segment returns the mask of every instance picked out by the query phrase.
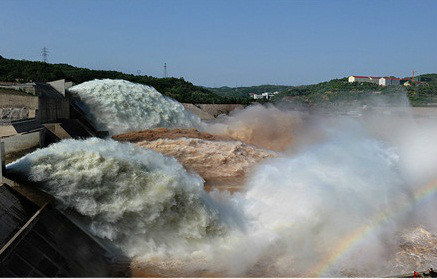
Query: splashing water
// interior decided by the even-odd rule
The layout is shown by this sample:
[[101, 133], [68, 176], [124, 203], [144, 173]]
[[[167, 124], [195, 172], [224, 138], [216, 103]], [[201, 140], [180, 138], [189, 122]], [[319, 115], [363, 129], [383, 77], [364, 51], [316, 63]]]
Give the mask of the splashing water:
[[203, 129], [213, 134], [223, 135], [257, 146], [257, 147], [270, 149], [276, 151], [285, 151], [293, 142], [293, 137], [295, 132], [300, 126], [302, 121], [300, 115], [295, 111], [291, 111], [281, 110], [274, 106], [270, 105], [258, 105], [249, 106], [243, 110], [237, 110], [233, 112], [228, 116], [224, 116], [207, 125], [203, 124]]
[[168, 97], [164, 96], [152, 87], [123, 80], [118, 80], [104, 79], [89, 81], [72, 87], [68, 90], [78, 96], [85, 105], [87, 109], [87, 114], [99, 130], [109, 131], [111, 135], [134, 130], [139, 130], [159, 127], [176, 128], [174, 127], [187, 128], [196, 127], [200, 126], [200, 119], [196, 116], [189, 112], [178, 102]]
[[[42, 188], [57, 198], [63, 208], [69, 207], [89, 218], [88, 228], [94, 235], [110, 240], [129, 256], [133, 257], [145, 266], [162, 264], [161, 275], [168, 275], [169, 265], [178, 270], [173, 275], [184, 274], [189, 276], [200, 270], [216, 271], [221, 276], [300, 276], [313, 275], [336, 276], [379, 276], [393, 274], [394, 257], [405, 240], [397, 238], [398, 232], [409, 228], [404, 225], [410, 221], [409, 211], [391, 215], [384, 223], [373, 222], [383, 212], [395, 212], [401, 207], [415, 212], [416, 207], [403, 205], [416, 203], [417, 192], [412, 173], [407, 171], [411, 162], [405, 163], [405, 150], [393, 147], [371, 136], [357, 123], [328, 127], [329, 133], [322, 141], [306, 146], [296, 153], [266, 160], [254, 170], [244, 193], [204, 192], [202, 179], [195, 174], [189, 173], [174, 159], [134, 145], [106, 140], [90, 139], [81, 141], [67, 140], [29, 154], [8, 166], [8, 170], [28, 176], [30, 180], [40, 182]], [[347, 242], [345, 248], [342, 243], [362, 227], [370, 229], [364, 234], [358, 234], [360, 241]], [[423, 203], [417, 213], [433, 212]], [[420, 154], [420, 158], [435, 154], [430, 145], [426, 153]], [[318, 264], [329, 263], [329, 268], [322, 266], [323, 274], [319, 273]], [[401, 256], [408, 260], [408, 250]], [[339, 255], [332, 256], [333, 251], [340, 251]], [[435, 201], [434, 192], [428, 198]]]
[[188, 169], [193, 170], [204, 178], [205, 182], [208, 187], [223, 187], [230, 190], [234, 189], [241, 190], [244, 185], [244, 181], [254, 166], [261, 161], [276, 156], [276, 153], [245, 144], [239, 141], [212, 141], [200, 139], [194, 139], [180, 138], [178, 139], [160, 139], [153, 141], [142, 141], [137, 143], [137, 145], [155, 150], [161, 153], [174, 157]]
[[197, 241], [223, 233], [225, 226], [219, 222], [218, 210], [212, 200], [203, 190], [203, 180], [197, 175], [188, 173], [175, 159], [126, 143], [122, 144], [114, 141], [92, 138], [84, 141], [66, 140], [30, 154], [7, 166], [14, 173], [25, 173], [31, 181], [42, 182], [42, 189], [51, 194], [60, 202], [61, 208], [73, 208], [79, 213], [90, 218], [89, 229], [94, 235], [114, 242], [129, 256], [133, 256], [166, 253], [172, 250], [177, 251], [182, 246], [195, 245]]

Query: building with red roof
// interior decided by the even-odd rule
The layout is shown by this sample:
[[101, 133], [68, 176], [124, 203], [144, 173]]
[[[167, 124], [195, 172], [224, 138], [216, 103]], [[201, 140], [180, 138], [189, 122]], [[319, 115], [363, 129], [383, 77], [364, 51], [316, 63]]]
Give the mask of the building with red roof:
[[395, 77], [388, 77], [368, 76], [357, 76], [353, 75], [348, 78], [348, 81], [352, 83], [353, 82], [365, 82], [374, 83], [382, 86], [393, 85], [400, 85], [400, 79]]
[[353, 82], [368, 82], [372, 83], [379, 84], [379, 79], [382, 77], [372, 76], [350, 76], [348, 79], [348, 81], [352, 83]]

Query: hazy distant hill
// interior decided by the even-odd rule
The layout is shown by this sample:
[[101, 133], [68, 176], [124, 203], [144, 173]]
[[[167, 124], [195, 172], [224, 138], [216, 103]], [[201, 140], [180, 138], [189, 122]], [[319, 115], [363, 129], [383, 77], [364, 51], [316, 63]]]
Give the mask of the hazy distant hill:
[[249, 93], [254, 93], [258, 94], [266, 92], [273, 92], [277, 91], [281, 92], [287, 89], [292, 88], [292, 86], [278, 85], [258, 85], [260, 86], [240, 87], [235, 87], [235, 88], [224, 86], [225, 87], [213, 88], [206, 88], [212, 92], [216, 93], [218, 95], [225, 97], [249, 97]]
[[52, 64], [41, 62], [11, 59], [7, 59], [0, 56], [0, 81], [18, 81], [22, 82], [37, 81], [45, 82], [60, 79], [65, 79], [77, 83], [81, 83], [89, 80], [106, 78], [115, 79], [122, 79], [152, 86], [160, 92], [177, 100], [186, 103], [249, 103], [249, 98], [222, 97], [205, 88], [193, 85], [192, 83], [186, 81], [182, 78], [157, 78], [145, 75], [142, 76], [122, 73], [117, 71], [95, 70], [75, 67], [67, 64]]
[[363, 100], [371, 96], [376, 95], [382, 96], [382, 99], [390, 100], [390, 98], [397, 99], [396, 94], [398, 94], [406, 92], [412, 106], [437, 106], [437, 74], [424, 74], [416, 77], [416, 81], [420, 80], [425, 83], [420, 85], [413, 85], [408, 87], [400, 86], [389, 86], [385, 87], [371, 83], [361, 82], [349, 83], [347, 78], [335, 79], [317, 84], [298, 86], [270, 85], [265, 85], [246, 87], [230, 87], [206, 88], [220, 96], [229, 97], [248, 97], [250, 93], [258, 93], [279, 91], [281, 93], [273, 97], [272, 102], [279, 102], [285, 99], [304, 106], [322, 106], [335, 104], [348, 103]]

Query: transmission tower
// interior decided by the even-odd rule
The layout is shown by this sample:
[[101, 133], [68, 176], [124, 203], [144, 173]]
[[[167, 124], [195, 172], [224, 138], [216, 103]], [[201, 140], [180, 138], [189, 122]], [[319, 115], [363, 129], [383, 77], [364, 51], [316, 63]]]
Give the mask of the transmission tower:
[[165, 62], [164, 65], [164, 78], [167, 78], [167, 66]]
[[42, 56], [42, 61], [46, 63], [47, 63], [48, 59], [48, 49], [45, 47], [44, 46], [41, 52]]

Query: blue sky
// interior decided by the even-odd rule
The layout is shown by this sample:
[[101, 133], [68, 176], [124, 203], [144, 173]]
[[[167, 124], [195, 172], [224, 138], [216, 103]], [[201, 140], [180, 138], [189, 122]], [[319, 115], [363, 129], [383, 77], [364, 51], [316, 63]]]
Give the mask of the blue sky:
[[133, 74], [139, 70], [144, 74], [161, 77], [163, 73], [163, 63], [167, 63], [169, 76], [182, 77], [198, 85], [215, 86], [245, 86], [263, 84], [279, 84], [294, 85], [315, 83], [354, 74], [361, 75], [385, 75], [408, 76], [413, 68], [420, 73], [437, 72], [437, 0], [404, 0], [366, 1], [362, 0], [250, 1], [220, 1], [204, 0], [156, 1], [64, 0], [40, 1], [0, 0], [0, 55], [9, 58], [33, 60], [40, 60], [42, 46], [49, 48], [49, 63], [66, 63], [87, 68], [117, 70]]

